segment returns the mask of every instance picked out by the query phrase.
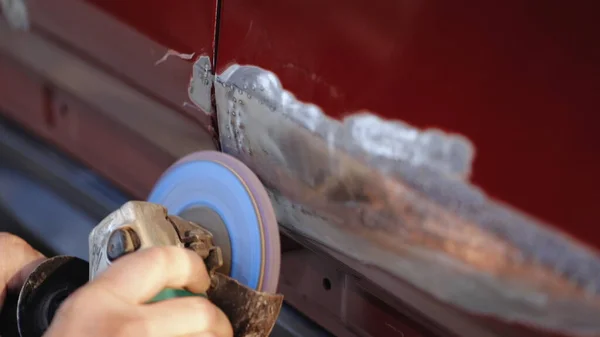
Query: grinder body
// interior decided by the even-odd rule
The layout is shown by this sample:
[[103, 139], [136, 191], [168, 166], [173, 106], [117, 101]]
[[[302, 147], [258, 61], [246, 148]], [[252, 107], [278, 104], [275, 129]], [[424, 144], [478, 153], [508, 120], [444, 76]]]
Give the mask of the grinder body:
[[[95, 227], [89, 237], [89, 263], [75, 257], [61, 256], [49, 259], [36, 268], [31, 274], [20, 291], [16, 308], [19, 337], [40, 337], [48, 327], [61, 302], [77, 289], [100, 274], [120, 257], [138, 250], [159, 246], [175, 246], [193, 250], [203, 258], [212, 280], [208, 294], [194, 294], [184, 289], [164, 289], [151, 302], [186, 296], [206, 296], [227, 315], [233, 326], [235, 336], [268, 336], [275, 323], [284, 298], [275, 293], [279, 272], [280, 251], [276, 220], [266, 192], [255, 175], [245, 166], [234, 158], [218, 152], [202, 152], [190, 155], [173, 165], [161, 178], [149, 198], [152, 202], [130, 201], [109, 215]], [[168, 214], [173, 209], [175, 214]]]

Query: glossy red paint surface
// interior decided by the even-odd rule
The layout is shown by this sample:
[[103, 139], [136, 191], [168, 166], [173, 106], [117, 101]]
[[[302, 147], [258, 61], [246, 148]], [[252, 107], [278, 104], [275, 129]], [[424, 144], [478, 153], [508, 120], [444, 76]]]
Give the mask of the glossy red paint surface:
[[216, 0], [180, 0], [169, 2], [159, 0], [129, 1], [103, 0], [84, 0], [108, 12], [161, 44], [169, 47], [181, 53], [187, 53], [212, 54], [212, 44], [214, 33]]
[[[218, 59], [219, 72], [231, 63], [254, 64], [273, 71], [279, 76], [284, 86], [303, 100], [317, 104], [332, 116], [340, 118], [351, 112], [366, 109], [389, 118], [401, 119], [421, 127], [437, 127], [467, 135], [478, 148], [472, 180], [491, 195], [552, 223], [588, 242], [600, 247], [595, 208], [600, 196], [600, 158], [597, 153], [600, 143], [596, 134], [600, 104], [597, 93], [600, 86], [600, 48], [597, 39], [600, 23], [595, 17], [600, 4], [591, 0], [569, 3], [559, 1], [457, 2], [439, 1], [379, 1], [355, 0], [346, 2], [322, 1], [224, 0], [223, 4]], [[147, 2], [142, 16], [135, 2], [96, 2], [159, 41], [181, 51], [206, 52], [207, 38], [211, 36], [213, 4], [203, 1], [182, 1], [167, 7], [154, 0]]]

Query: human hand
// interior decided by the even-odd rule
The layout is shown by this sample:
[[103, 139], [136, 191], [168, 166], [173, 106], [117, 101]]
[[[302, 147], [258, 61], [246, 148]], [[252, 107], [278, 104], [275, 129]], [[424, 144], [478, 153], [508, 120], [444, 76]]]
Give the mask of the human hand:
[[114, 263], [94, 280], [76, 291], [60, 307], [44, 337], [103, 337], [107, 336], [116, 337], [173, 337], [177, 336], [232, 337], [233, 333], [231, 325], [224, 313], [205, 298], [197, 296], [177, 298], [149, 304], [145, 304], [165, 288], [184, 288], [195, 293], [204, 293], [210, 287], [210, 279], [203, 261], [199, 256], [190, 250], [176, 247], [154, 247], [124, 256]]
[[31, 271], [44, 260], [44, 256], [22, 239], [9, 233], [0, 232], [0, 285], [1, 289], [0, 294], [0, 311], [2, 309], [7, 293], [19, 290]]

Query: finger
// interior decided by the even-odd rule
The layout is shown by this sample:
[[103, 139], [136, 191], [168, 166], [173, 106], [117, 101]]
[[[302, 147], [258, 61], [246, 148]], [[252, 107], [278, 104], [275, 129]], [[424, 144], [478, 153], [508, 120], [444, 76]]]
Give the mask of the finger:
[[165, 288], [184, 288], [195, 293], [204, 293], [210, 287], [210, 279], [202, 258], [192, 251], [186, 248], [172, 247], [153, 247], [122, 257], [113, 264], [103, 273], [90, 283], [88, 288], [101, 288], [110, 292], [131, 303], [145, 303]]
[[19, 289], [22, 285], [27, 277], [33, 269], [43, 261], [44, 257], [42, 254], [33, 248], [26, 242], [22, 239], [14, 235], [7, 233], [0, 233], [0, 257], [2, 257], [2, 264], [0, 264], [0, 284], [10, 290]]
[[152, 332], [153, 336], [197, 336], [203, 334], [208, 336], [221, 337], [233, 337], [233, 331], [230, 322], [224, 313], [217, 307], [207, 299], [202, 297], [186, 297], [168, 300], [147, 305], [143, 308], [142, 315], [151, 325], [148, 330]]

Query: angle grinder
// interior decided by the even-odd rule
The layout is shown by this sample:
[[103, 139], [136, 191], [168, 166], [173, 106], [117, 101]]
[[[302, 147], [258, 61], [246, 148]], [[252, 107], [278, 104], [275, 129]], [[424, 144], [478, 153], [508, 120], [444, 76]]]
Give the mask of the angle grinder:
[[[17, 306], [17, 323], [21, 337], [40, 337], [50, 324], [55, 311], [63, 300], [88, 281], [84, 273], [88, 273], [92, 280], [121, 256], [147, 247], [171, 245], [192, 249], [204, 259], [213, 283], [207, 294], [193, 294], [183, 289], [165, 289], [155, 297], [153, 301], [185, 296], [206, 296], [228, 316], [234, 328], [235, 336], [267, 336], [273, 328], [284, 298], [276, 293], [280, 264], [280, 241], [275, 214], [266, 191], [254, 173], [237, 159], [220, 152], [206, 151], [189, 155], [178, 161], [161, 176], [146, 202], [131, 201], [112, 213], [96, 226], [89, 236], [89, 263], [74, 257], [59, 256], [47, 260], [34, 270], [21, 289]], [[242, 308], [256, 308], [248, 311]]]

